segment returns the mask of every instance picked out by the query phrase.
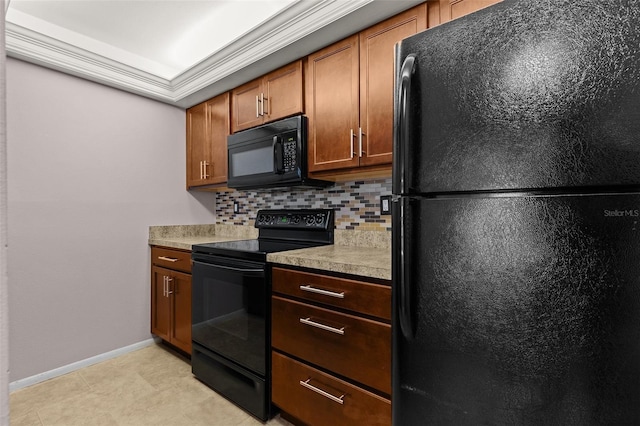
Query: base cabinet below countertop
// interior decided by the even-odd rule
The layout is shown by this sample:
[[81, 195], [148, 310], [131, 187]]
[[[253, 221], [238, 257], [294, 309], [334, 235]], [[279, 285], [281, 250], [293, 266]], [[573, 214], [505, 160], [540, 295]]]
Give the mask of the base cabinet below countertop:
[[191, 339], [192, 313], [191, 274], [191, 252], [187, 251], [153, 246], [151, 250], [151, 333], [190, 355], [192, 346]]
[[325, 274], [321, 272], [292, 269], [274, 266], [272, 272], [272, 402], [282, 410], [287, 418], [304, 425], [391, 425], [391, 282], [381, 280], [349, 278]]

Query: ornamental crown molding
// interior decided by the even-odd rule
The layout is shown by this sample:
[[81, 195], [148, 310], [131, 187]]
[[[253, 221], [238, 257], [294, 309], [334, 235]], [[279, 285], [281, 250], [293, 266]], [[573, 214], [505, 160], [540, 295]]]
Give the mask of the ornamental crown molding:
[[89, 51], [11, 22], [6, 22], [6, 47], [7, 55], [73, 75], [171, 104], [176, 104], [219, 81], [281, 50], [369, 4], [375, 0], [299, 0], [273, 18], [228, 44], [202, 61], [169, 80], [112, 59], [97, 52]]

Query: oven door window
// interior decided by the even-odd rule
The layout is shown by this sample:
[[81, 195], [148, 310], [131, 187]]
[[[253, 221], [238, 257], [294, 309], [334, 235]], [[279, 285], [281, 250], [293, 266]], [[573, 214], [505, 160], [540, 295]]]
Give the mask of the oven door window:
[[194, 260], [192, 272], [193, 281], [192, 288], [192, 337], [193, 341], [253, 371], [264, 375], [266, 371], [266, 320], [268, 299], [264, 264], [234, 260], [218, 259], [213, 264]]

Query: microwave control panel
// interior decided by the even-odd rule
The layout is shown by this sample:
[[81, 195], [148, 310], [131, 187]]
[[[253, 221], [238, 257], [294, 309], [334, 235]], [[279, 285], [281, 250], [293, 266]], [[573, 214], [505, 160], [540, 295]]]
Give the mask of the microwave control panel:
[[297, 166], [297, 141], [292, 137], [287, 137], [283, 144], [283, 154], [284, 168], [285, 172], [294, 171]]

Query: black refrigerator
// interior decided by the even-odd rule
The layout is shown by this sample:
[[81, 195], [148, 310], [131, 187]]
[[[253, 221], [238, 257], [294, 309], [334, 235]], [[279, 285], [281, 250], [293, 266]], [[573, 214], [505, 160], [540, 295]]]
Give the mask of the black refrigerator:
[[392, 220], [393, 250], [393, 333], [392, 408], [394, 425], [639, 425], [640, 415], [640, 1], [509, 0], [410, 37], [396, 46], [396, 67]]

